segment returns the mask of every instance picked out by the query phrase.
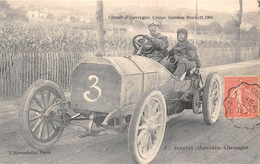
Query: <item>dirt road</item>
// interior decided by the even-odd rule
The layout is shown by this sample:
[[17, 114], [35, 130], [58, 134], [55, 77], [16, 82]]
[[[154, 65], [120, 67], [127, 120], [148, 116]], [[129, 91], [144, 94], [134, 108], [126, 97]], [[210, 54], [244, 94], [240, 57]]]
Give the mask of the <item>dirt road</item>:
[[[167, 124], [166, 131], [161, 148], [155, 159], [152, 163], [244, 163], [260, 163], [260, 133], [259, 126], [255, 126], [260, 120], [258, 119], [249, 119], [235, 120], [233, 123], [229, 120], [223, 118], [223, 106], [218, 121], [213, 125], [209, 126], [205, 124], [202, 115], [195, 115], [192, 111], [188, 110], [181, 113], [172, 119]], [[0, 163], [73, 163], [77, 164], [82, 163], [96, 163], [100, 164], [111, 163], [124, 163], [131, 164], [133, 162], [128, 152], [127, 137], [127, 132], [119, 135], [107, 135], [91, 137], [79, 138], [77, 132], [71, 129], [65, 129], [59, 141], [50, 149], [44, 152], [41, 152], [28, 146], [23, 139], [19, 128], [18, 113], [21, 104], [21, 100], [9, 102], [0, 102], [0, 137], [1, 141], [0, 156]], [[223, 80], [224, 75], [247, 75], [259, 73], [260, 67], [260, 60], [252, 61], [228, 65], [206, 68], [201, 70], [204, 76], [211, 71], [217, 71]], [[22, 152], [28, 154], [18, 154]]]

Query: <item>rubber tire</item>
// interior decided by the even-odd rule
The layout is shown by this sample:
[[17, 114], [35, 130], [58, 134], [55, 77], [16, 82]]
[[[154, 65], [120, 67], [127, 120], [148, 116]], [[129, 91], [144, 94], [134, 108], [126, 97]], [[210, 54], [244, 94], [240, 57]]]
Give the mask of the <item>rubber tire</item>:
[[[203, 115], [205, 123], [208, 125], [214, 124], [217, 121], [219, 114], [221, 106], [221, 98], [222, 94], [221, 91], [222, 91], [221, 87], [221, 83], [219, 75], [215, 72], [211, 72], [207, 77], [203, 91], [203, 105], [202, 103], [203, 111]], [[217, 113], [215, 118], [213, 118], [211, 116], [211, 112], [209, 106], [209, 99], [211, 86], [215, 80], [217, 80], [219, 88], [219, 94], [218, 103], [215, 110], [218, 110], [216, 111]]]
[[[135, 163], [141, 163], [141, 164], [150, 162], [154, 159], [158, 152], [162, 143], [164, 136], [164, 135], [166, 124], [167, 117], [166, 104], [164, 97], [160, 91], [155, 90], [153, 91], [148, 92], [142, 96], [140, 100], [137, 104], [133, 112], [130, 123], [128, 135], [128, 146], [131, 156]], [[155, 153], [151, 157], [147, 159], [143, 159], [139, 154], [138, 152], [138, 148], [136, 146], [136, 138], [137, 129], [139, 125], [137, 125], [141, 116], [142, 111], [141, 113], [140, 111], [145, 103], [145, 101], [154, 96], [158, 96], [163, 106], [163, 110], [164, 120], [163, 130], [160, 142], [158, 147], [155, 151]]]
[[26, 142], [32, 147], [40, 150], [44, 150], [49, 148], [58, 141], [64, 129], [64, 127], [60, 127], [58, 134], [49, 142], [45, 143], [42, 143], [36, 140], [31, 133], [28, 121], [28, 110], [26, 110], [30, 104], [30, 102], [32, 98], [37, 91], [43, 87], [49, 87], [57, 91], [60, 96], [61, 96], [61, 99], [64, 103], [65, 99], [66, 101], [64, 93], [60, 87], [55, 83], [51, 81], [47, 80], [40, 79], [32, 84], [28, 89], [25, 94], [23, 101], [23, 108], [21, 108], [19, 114], [21, 130], [22, 130], [22, 135]]

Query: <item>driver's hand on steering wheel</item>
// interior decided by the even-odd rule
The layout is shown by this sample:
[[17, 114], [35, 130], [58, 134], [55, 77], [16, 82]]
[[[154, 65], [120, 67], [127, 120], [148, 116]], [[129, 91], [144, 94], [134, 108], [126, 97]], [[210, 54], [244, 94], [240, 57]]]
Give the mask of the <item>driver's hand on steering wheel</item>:
[[145, 35], [145, 38], [150, 39], [151, 39], [153, 38], [148, 35]]
[[152, 41], [154, 45], [154, 47], [156, 50], [159, 46], [159, 43], [158, 39], [154, 38], [151, 38]]
[[155, 38], [151, 38], [151, 39], [155, 45], [158, 45], [158, 40]]

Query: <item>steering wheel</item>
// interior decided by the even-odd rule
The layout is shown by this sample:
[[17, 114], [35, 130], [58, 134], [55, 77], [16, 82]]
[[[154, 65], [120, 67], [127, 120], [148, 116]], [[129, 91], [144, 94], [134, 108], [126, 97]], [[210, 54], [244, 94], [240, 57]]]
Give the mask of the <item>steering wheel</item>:
[[133, 38], [132, 42], [134, 47], [137, 52], [136, 54], [139, 55], [145, 54], [149, 54], [153, 52], [155, 49], [155, 45], [151, 38], [145, 35], [139, 34], [141, 35], [137, 35]]

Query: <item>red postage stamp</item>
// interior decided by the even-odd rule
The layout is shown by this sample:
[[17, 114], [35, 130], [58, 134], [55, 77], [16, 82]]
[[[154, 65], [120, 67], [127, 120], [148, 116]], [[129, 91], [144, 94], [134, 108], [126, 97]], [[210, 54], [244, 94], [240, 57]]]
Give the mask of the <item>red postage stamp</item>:
[[225, 97], [224, 101], [225, 111], [225, 117], [228, 118], [257, 118], [259, 115], [259, 104], [258, 100], [259, 94], [259, 81], [258, 76], [232, 76], [228, 77], [224, 77], [224, 89]]

